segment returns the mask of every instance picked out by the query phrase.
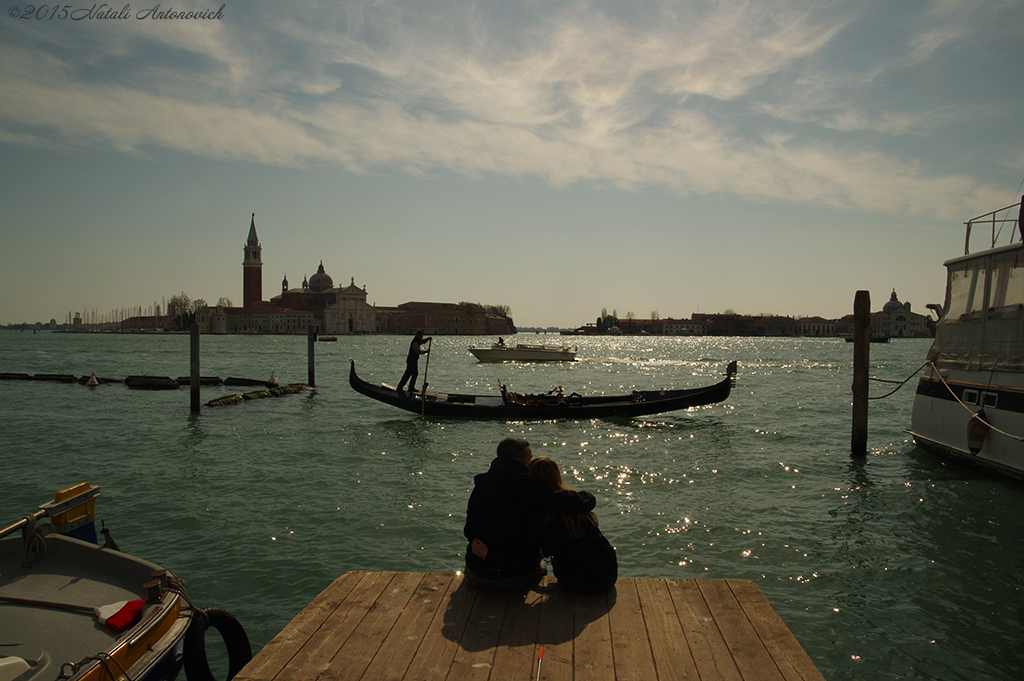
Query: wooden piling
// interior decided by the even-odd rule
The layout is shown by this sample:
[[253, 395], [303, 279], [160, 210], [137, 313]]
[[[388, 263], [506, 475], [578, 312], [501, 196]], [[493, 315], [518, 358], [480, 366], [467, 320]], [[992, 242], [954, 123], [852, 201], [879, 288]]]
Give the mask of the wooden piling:
[[853, 403], [851, 449], [851, 455], [855, 457], [864, 457], [867, 453], [868, 395], [868, 370], [870, 354], [870, 295], [868, 291], [856, 291], [854, 305], [854, 348], [853, 371]]
[[314, 325], [309, 325], [307, 332], [307, 345], [308, 367], [308, 379], [307, 384], [311, 387], [315, 387], [315, 348], [316, 334]]
[[192, 412], [199, 412], [201, 407], [200, 394], [200, 341], [199, 328], [197, 324], [192, 324], [190, 328], [190, 407]]

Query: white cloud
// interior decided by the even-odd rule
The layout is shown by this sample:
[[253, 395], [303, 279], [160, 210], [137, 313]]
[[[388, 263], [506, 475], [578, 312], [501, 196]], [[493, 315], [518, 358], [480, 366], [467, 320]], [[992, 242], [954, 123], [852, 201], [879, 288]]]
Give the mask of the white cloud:
[[[558, 187], [587, 181], [629, 189], [655, 185], [679, 194], [718, 193], [756, 200], [810, 203], [876, 211], [946, 216], [963, 213], [962, 201], [991, 198], [992, 191], [967, 176], [932, 177], [912, 152], [896, 155], [883, 143], [888, 137], [924, 136], [961, 118], [967, 105], [915, 110], [866, 97], [892, 65], [876, 60], [849, 72], [826, 58], [829, 43], [851, 26], [852, 6], [841, 16], [802, 2], [661, 4], [658, 16], [626, 16], [622, 7], [582, 2], [512, 11], [457, 3], [416, 6], [382, 3], [311, 6], [276, 23], [260, 25], [257, 2], [243, 21], [198, 25], [148, 21], [124, 31], [112, 26], [48, 36], [7, 26], [16, 38], [0, 49], [6, 80], [0, 106], [0, 138], [9, 143], [38, 144], [50, 130], [49, 143], [109, 147], [128, 153], [150, 144], [200, 155], [288, 166], [328, 162], [359, 172], [396, 170], [415, 174], [443, 169], [474, 176], [540, 177]], [[965, 33], [953, 2], [931, 12], [921, 31], [908, 36], [899, 69], [923, 62]], [[841, 137], [857, 131], [878, 134], [875, 140]]]

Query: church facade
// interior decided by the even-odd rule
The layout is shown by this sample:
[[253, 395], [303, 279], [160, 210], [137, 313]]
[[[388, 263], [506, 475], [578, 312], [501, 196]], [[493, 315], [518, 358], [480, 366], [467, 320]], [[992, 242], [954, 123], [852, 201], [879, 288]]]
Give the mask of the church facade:
[[243, 305], [239, 307], [218, 306], [202, 308], [196, 312], [196, 322], [204, 333], [306, 334], [311, 326], [318, 334], [358, 334], [373, 333], [376, 329], [376, 309], [367, 303], [367, 290], [355, 285], [354, 278], [348, 286], [335, 287], [332, 279], [325, 271], [322, 260], [316, 273], [303, 281], [301, 287], [289, 289], [287, 277], [283, 278], [281, 293], [265, 302], [262, 292], [262, 251], [252, 214], [248, 236], [243, 248]]
[[306, 334], [311, 326], [317, 334], [338, 335], [381, 333], [408, 334], [419, 330], [446, 335], [508, 334], [513, 332], [511, 320], [488, 312], [481, 305], [411, 302], [394, 307], [381, 308], [368, 304], [366, 286], [357, 286], [353, 277], [347, 286], [335, 286], [333, 279], [326, 271], [322, 259], [316, 272], [297, 287], [290, 287], [286, 274], [282, 279], [280, 292], [268, 301], [262, 300], [262, 250], [258, 238], [253, 213], [243, 252], [243, 307], [214, 306], [197, 309], [196, 320], [202, 333], [245, 334]]

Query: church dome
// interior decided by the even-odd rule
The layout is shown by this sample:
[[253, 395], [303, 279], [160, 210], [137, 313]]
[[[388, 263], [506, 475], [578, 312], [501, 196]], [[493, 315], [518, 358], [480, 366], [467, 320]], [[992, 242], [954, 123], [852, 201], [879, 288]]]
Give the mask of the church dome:
[[309, 278], [309, 288], [310, 288], [316, 291], [322, 291], [331, 289], [334, 287], [332, 278], [325, 273], [324, 267], [321, 261], [317, 272]]
[[898, 309], [906, 307], [903, 303], [899, 301], [895, 290], [893, 290], [890, 300], [883, 306], [883, 311], [887, 314], [891, 314]]

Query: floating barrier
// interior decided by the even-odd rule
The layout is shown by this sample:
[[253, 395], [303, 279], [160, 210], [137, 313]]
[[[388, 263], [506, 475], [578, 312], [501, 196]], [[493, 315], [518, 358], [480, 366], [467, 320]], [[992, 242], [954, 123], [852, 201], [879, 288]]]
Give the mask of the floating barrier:
[[[31, 375], [27, 373], [0, 372], [0, 380], [37, 381], [72, 383], [93, 387], [106, 384], [122, 384], [131, 389], [156, 390], [179, 390], [181, 385], [190, 385], [191, 377], [180, 377], [176, 378], [142, 375], [132, 375], [123, 379], [98, 377], [94, 374], [77, 377], [66, 374], [43, 374]], [[240, 386], [259, 386], [263, 388], [240, 394], [226, 395], [210, 400], [206, 406], [225, 406], [252, 400], [295, 394], [312, 389], [308, 384], [294, 383], [282, 386], [277, 384], [276, 379], [272, 374], [270, 381], [232, 377], [223, 380], [219, 377], [200, 377], [200, 385], [211, 386], [233, 385]]]
[[268, 381], [264, 380], [250, 379], [233, 377], [224, 378], [223, 384], [227, 386], [253, 386], [272, 387]]
[[288, 385], [275, 387], [268, 390], [263, 390], [251, 391], [240, 395], [234, 394], [220, 397], [209, 401], [206, 406], [225, 406], [242, 403], [248, 401], [273, 397], [278, 397], [291, 394], [297, 394], [305, 390], [312, 389], [309, 385], [294, 383]]
[[[200, 376], [200, 385], [215, 386], [219, 386], [224, 385], [224, 381], [219, 377], [210, 377]], [[191, 378], [188, 376], [179, 376], [177, 379], [178, 385], [187, 386], [191, 385]]]
[[180, 387], [178, 381], [169, 377], [139, 376], [129, 376], [124, 379], [124, 384], [128, 387], [134, 389], [159, 390], [178, 390]]

